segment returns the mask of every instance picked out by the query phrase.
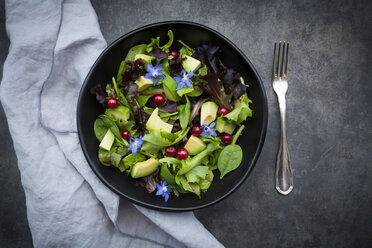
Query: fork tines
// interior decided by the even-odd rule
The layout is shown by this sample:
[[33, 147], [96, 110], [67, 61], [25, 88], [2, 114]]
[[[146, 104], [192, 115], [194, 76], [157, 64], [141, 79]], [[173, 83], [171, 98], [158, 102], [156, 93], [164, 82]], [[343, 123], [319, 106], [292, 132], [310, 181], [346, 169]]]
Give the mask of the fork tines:
[[279, 46], [278, 55], [276, 55], [276, 51], [277, 43], [274, 44], [273, 69], [274, 78], [287, 78], [288, 76], [288, 57], [289, 43], [279, 41]]

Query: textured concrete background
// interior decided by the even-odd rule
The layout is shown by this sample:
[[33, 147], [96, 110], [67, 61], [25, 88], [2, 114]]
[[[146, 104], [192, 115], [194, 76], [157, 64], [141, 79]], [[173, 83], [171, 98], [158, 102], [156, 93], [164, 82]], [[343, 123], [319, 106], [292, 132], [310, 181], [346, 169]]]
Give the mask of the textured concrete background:
[[[255, 66], [262, 78], [267, 91], [269, 107], [269, 123], [266, 141], [260, 158], [253, 172], [241, 188], [230, 197], [217, 205], [195, 212], [200, 221], [227, 247], [371, 247], [372, 241], [372, 97], [372, 5], [371, 1], [300, 1], [155, 1], [105, 1], [93, 0], [92, 3], [98, 15], [102, 31], [108, 42], [129, 31], [146, 24], [168, 20], [188, 20], [208, 25], [225, 35], [243, 50]], [[25, 201], [15, 157], [4, 114], [0, 111], [0, 180], [2, 187], [0, 191], [0, 228], [0, 247], [28, 247], [32, 245], [26, 217]], [[271, 88], [271, 74], [273, 43], [280, 40], [290, 41], [289, 90], [287, 94], [287, 131], [294, 175], [294, 191], [287, 197], [279, 195], [274, 188], [274, 164], [279, 141], [279, 115], [276, 98]], [[9, 44], [4, 29], [4, 3], [0, 2], [0, 60], [4, 62]]]

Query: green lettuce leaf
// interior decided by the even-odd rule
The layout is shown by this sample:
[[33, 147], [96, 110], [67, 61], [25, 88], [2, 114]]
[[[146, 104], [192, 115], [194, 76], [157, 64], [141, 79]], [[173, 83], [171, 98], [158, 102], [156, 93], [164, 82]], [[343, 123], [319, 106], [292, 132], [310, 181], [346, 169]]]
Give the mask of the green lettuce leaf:
[[123, 156], [127, 153], [126, 148], [122, 147], [112, 147], [110, 151], [108, 151], [104, 149], [99, 149], [99, 151], [98, 155], [100, 162], [104, 165], [108, 165], [106, 166], [112, 165], [118, 168], [122, 157]]
[[187, 180], [185, 176], [176, 176], [175, 179], [176, 183], [186, 191], [196, 194], [200, 199], [200, 186], [196, 183], [191, 183], [187, 182]]
[[203, 178], [199, 183], [200, 189], [204, 192], [209, 188], [213, 180], [214, 176], [213, 171], [211, 170], [209, 170], [204, 180]]
[[181, 169], [179, 170], [177, 174], [180, 175], [182, 175], [186, 173], [195, 167], [201, 164], [204, 158], [214, 151], [218, 149], [219, 149], [219, 145], [214, 143], [209, 143], [206, 148], [206, 149], [201, 152], [193, 157], [191, 159], [190, 157], [185, 160], [183, 160], [181, 161], [182, 165]]
[[126, 170], [128, 174], [129, 173], [130, 173], [134, 164], [138, 162], [142, 162], [146, 160], [146, 156], [138, 152], [134, 155], [131, 153], [123, 158], [121, 162], [121, 163], [123, 166], [124, 170]]
[[198, 183], [201, 181], [199, 180], [205, 179], [207, 174], [208, 174], [209, 169], [208, 166], [197, 166], [195, 167], [185, 174], [185, 176], [188, 182], [191, 183]]
[[180, 40], [177, 41], [182, 44], [183, 47], [179, 50], [180, 55], [183, 59], [186, 55], [188, 56], [192, 56], [193, 54], [193, 49]]
[[168, 184], [172, 185], [176, 185], [175, 178], [171, 173], [169, 170], [169, 169], [166, 163], [162, 163], [164, 164], [161, 164], [160, 173], [160, 179], [163, 181], [167, 181], [168, 183]]
[[247, 118], [252, 116], [252, 111], [249, 106], [250, 105], [248, 104], [253, 102], [248, 98], [246, 93], [240, 97], [239, 101], [236, 101], [235, 105], [235, 109], [223, 117], [234, 122], [237, 124], [239, 124], [247, 119]]
[[148, 134], [144, 135], [143, 140], [159, 146], [164, 147], [172, 145], [176, 143], [182, 139], [188, 132], [190, 128], [189, 127], [185, 129], [175, 133], [169, 133], [150, 129]]

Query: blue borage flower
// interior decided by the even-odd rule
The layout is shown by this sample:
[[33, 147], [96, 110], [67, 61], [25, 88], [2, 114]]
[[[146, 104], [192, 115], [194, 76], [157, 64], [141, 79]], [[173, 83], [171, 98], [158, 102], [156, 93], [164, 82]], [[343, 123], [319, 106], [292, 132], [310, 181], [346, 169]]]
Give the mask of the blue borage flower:
[[142, 139], [142, 134], [140, 137], [136, 138], [130, 137], [129, 141], [130, 143], [130, 145], [128, 149], [127, 150], [127, 151], [131, 151], [133, 155], [135, 155], [137, 151], [142, 145], [145, 142]]
[[185, 87], [185, 85], [190, 88], [192, 88], [191, 81], [190, 79], [194, 76], [194, 73], [191, 71], [187, 74], [184, 68], [181, 72], [181, 76], [183, 77], [177, 76], [173, 78], [178, 84], [176, 90], [179, 90]]
[[217, 134], [213, 128], [214, 128], [216, 124], [214, 123], [216, 122], [212, 122], [209, 126], [207, 124], [203, 124], [202, 127], [203, 132], [203, 136], [208, 137], [209, 135], [212, 136], [217, 136]]
[[172, 191], [172, 189], [167, 186], [166, 187], [167, 181], [163, 181], [162, 185], [157, 184], [157, 186], [158, 192], [157, 190], [156, 195], [162, 195], [164, 197], [164, 201], [167, 202], [169, 198], [169, 193], [173, 192]]
[[155, 86], [158, 80], [158, 76], [159, 77], [165, 78], [165, 76], [161, 73], [160, 72], [162, 68], [162, 64], [158, 65], [155, 69], [151, 64], [147, 64], [147, 71], [148, 73], [144, 76], [146, 79], [150, 79], [150, 77], [153, 81], [154, 86]]

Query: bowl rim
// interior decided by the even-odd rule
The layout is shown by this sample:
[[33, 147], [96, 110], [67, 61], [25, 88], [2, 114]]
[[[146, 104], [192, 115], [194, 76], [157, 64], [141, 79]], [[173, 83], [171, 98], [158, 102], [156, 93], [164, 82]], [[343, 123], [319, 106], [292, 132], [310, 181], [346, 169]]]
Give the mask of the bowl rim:
[[[165, 21], [148, 24], [134, 29], [119, 37], [106, 47], [99, 55], [86, 76], [80, 90], [77, 105], [77, 128], [79, 140], [82, 149], [85, 157], [89, 165], [98, 178], [113, 192], [135, 204], [148, 208], [162, 211], [181, 212], [197, 210], [211, 206], [223, 200], [238, 189], [248, 177], [255, 166], [264, 145], [266, 135], [268, 122], [268, 105], [266, 92], [261, 78], [252, 63], [242, 51], [231, 41], [226, 37], [217, 31], [209, 27], [199, 23], [179, 20], [175, 20], [173, 21]], [[83, 139], [82, 134], [82, 123], [80, 119], [80, 109], [83, 92], [94, 69], [103, 56], [113, 47], [129, 36], [146, 29], [169, 24], [182, 24], [196, 27], [204, 29], [212, 33], [224, 41], [237, 51], [248, 64], [252, 70], [259, 83], [258, 87], [259, 87], [263, 95], [264, 100], [263, 105], [263, 127], [260, 133], [258, 145], [252, 160], [251, 161], [251, 165], [240, 180], [226, 193], [220, 197], [210, 202], [198, 206], [177, 208], [173, 207], [159, 206], [137, 200], [124, 194], [114, 187], [102, 176], [100, 174], [93, 165], [93, 161], [87, 156], [88, 152], [86, 147], [82, 145]]]

